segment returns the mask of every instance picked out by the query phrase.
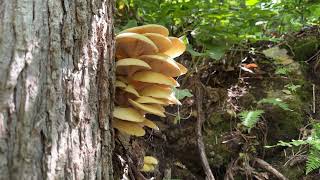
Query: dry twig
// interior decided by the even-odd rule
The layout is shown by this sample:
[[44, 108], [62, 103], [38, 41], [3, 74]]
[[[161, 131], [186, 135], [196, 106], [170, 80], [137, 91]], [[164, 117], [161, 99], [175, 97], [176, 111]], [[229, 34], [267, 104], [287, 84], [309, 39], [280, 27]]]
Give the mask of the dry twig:
[[200, 154], [202, 165], [206, 175], [206, 180], [215, 180], [215, 179], [209, 165], [208, 160], [205, 153], [205, 147], [203, 142], [202, 131], [202, 125], [204, 121], [204, 115], [202, 109], [202, 103], [203, 99], [202, 88], [201, 90], [202, 85], [199, 79], [198, 78], [194, 78], [194, 84], [196, 89], [196, 93], [197, 111], [198, 116], [197, 119], [197, 124], [196, 129], [197, 139], [198, 149]]
[[265, 161], [259, 158], [254, 158], [254, 160], [260, 168], [262, 168], [271, 173], [279, 179], [282, 180], [289, 180], [277, 170], [268, 163]]

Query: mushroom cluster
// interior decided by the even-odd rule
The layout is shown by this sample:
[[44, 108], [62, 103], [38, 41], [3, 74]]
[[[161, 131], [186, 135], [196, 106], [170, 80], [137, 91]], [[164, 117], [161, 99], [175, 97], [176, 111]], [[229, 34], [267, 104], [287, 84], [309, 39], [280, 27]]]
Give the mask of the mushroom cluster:
[[158, 163], [158, 161], [155, 157], [151, 156], [145, 156], [144, 159], [144, 164], [142, 169], [140, 170], [144, 172], [149, 172], [154, 171], [155, 167]]
[[153, 114], [161, 117], [165, 117], [165, 106], [173, 104], [181, 104], [174, 94], [173, 87], [178, 87], [179, 83], [174, 78], [184, 74], [188, 71], [184, 66], [172, 59], [181, 55], [185, 51], [186, 47], [180, 39], [175, 37], [168, 37], [169, 33], [168, 29], [160, 25], [151, 24], [127, 29], [119, 33], [116, 37], [116, 102], [116, 106], [113, 113], [114, 119], [112, 124], [114, 128], [125, 134], [137, 136], [143, 136], [145, 133], [144, 126], [152, 129], [159, 130], [158, 126], [152, 121], [145, 118], [145, 114]]

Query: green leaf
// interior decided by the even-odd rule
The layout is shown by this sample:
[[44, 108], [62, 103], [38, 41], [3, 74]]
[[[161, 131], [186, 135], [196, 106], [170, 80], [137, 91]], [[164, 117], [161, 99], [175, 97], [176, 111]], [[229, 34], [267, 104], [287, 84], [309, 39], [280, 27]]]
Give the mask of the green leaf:
[[285, 67], [277, 67], [276, 71], [275, 69], [275, 74], [280, 75], [287, 75], [291, 72], [290, 69], [289, 69]]
[[308, 144], [308, 141], [302, 140], [293, 140], [290, 142], [285, 142], [280, 140], [276, 145], [269, 146], [265, 146], [266, 148], [270, 148], [279, 146], [288, 147], [297, 146], [304, 145]]
[[298, 89], [301, 88], [301, 85], [295, 85], [291, 83], [284, 86], [289, 90], [294, 93], [297, 92]]
[[137, 21], [135, 20], [129, 20], [126, 25], [122, 27], [122, 31], [123, 30], [133, 27], [137, 26]]
[[265, 146], [265, 148], [271, 148], [279, 146], [288, 147], [305, 145], [309, 145], [310, 147], [310, 149], [308, 155], [308, 159], [306, 165], [306, 174], [310, 173], [311, 172], [320, 168], [320, 123], [316, 123], [312, 125], [314, 126], [313, 127], [311, 135], [305, 140], [293, 140], [290, 142], [279, 141], [276, 145], [270, 146]]
[[283, 102], [280, 98], [263, 98], [265, 99], [260, 99], [262, 100], [258, 101], [258, 104], [270, 104], [274, 106], [277, 106], [284, 110], [290, 111], [294, 111], [290, 109], [287, 103]]
[[176, 115], [174, 119], [173, 124], [176, 124], [180, 122], [181, 120], [179, 113], [178, 115]]
[[225, 50], [223, 49], [210, 49], [206, 51], [208, 54], [210, 58], [217, 60], [221, 59], [224, 55], [225, 54]]
[[246, 5], [251, 6], [255, 5], [260, 1], [258, 0], [246, 0]]
[[194, 51], [192, 45], [188, 44], [186, 50], [188, 52], [192, 55], [190, 56], [199, 57], [203, 57], [208, 55], [205, 53], [196, 52], [195, 49]]
[[291, 95], [292, 94], [290, 90], [284, 89], [286, 90], [282, 90], [282, 92], [288, 95]]
[[250, 132], [250, 131], [255, 125], [260, 118], [261, 116], [264, 112], [263, 110], [256, 110], [254, 111], [244, 111], [239, 114], [240, 120], [241, 120], [243, 125], [247, 127], [249, 132]]
[[313, 171], [320, 168], [320, 151], [313, 148], [312, 147], [308, 155], [308, 159], [306, 165], [306, 174], [308, 174]]
[[175, 97], [179, 100], [180, 100], [186, 97], [193, 97], [192, 93], [187, 89], [181, 89], [173, 88], [173, 92], [175, 93]]

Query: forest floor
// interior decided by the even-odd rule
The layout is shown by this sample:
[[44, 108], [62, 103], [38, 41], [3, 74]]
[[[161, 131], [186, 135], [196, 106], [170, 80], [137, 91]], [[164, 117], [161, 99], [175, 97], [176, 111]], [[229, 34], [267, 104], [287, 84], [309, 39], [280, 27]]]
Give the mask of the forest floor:
[[[157, 171], [143, 175], [147, 177], [156, 177], [156, 179], [200, 179], [206, 179], [199, 154], [197, 130], [196, 126], [198, 122], [203, 120], [202, 132], [206, 155], [210, 166], [216, 179], [281, 179], [281, 175], [291, 180], [310, 179], [320, 179], [320, 173], [315, 171], [305, 176], [305, 168], [308, 146], [303, 146], [294, 148], [282, 147], [266, 148], [267, 145], [274, 145], [281, 141], [290, 141], [294, 139], [303, 139], [310, 134], [310, 123], [320, 120], [320, 27], [311, 27], [296, 33], [285, 36], [283, 41], [277, 43], [265, 41], [244, 44], [235, 46], [225, 55], [221, 61], [214, 61], [210, 59], [203, 59], [199, 62], [192, 62], [190, 55], [185, 55], [178, 60], [190, 70], [187, 75], [178, 79], [183, 89], [190, 89], [194, 97], [188, 97], [181, 101], [183, 105], [178, 107], [174, 106], [168, 108], [169, 113], [167, 118], [160, 119], [156, 117], [149, 117], [155, 119], [161, 130], [160, 132], [149, 131], [145, 137], [130, 140], [130, 154], [135, 157], [140, 157], [140, 150], [144, 148], [144, 154], [155, 156], [160, 162]], [[259, 111], [263, 113], [253, 128], [247, 128], [241, 123], [240, 114], [250, 111]], [[116, 150], [118, 154], [122, 150]]]

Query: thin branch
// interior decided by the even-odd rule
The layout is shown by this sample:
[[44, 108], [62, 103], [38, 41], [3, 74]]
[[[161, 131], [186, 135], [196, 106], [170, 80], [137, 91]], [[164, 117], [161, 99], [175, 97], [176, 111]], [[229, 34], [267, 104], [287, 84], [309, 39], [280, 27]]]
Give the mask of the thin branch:
[[203, 96], [201, 86], [202, 88], [202, 86], [199, 79], [198, 78], [194, 78], [195, 82], [196, 94], [197, 110], [197, 114], [198, 114], [196, 130], [197, 138], [198, 149], [199, 151], [202, 164], [204, 170], [206, 175], [206, 180], [215, 180], [215, 179], [209, 165], [208, 160], [205, 153], [205, 147], [203, 142], [202, 131], [202, 125], [204, 121], [204, 115], [202, 109], [203, 108], [202, 106]]
[[262, 168], [276, 176], [278, 179], [283, 180], [289, 180], [277, 170], [268, 163], [265, 161], [259, 158], [254, 158], [254, 160], [260, 168]]
[[315, 90], [316, 92], [315, 88], [315, 84], [312, 84], [313, 90], [313, 111], [314, 115], [316, 112], [316, 95]]
[[311, 61], [320, 54], [320, 50], [318, 51], [311, 57], [307, 60], [305, 62], [309, 63]]

